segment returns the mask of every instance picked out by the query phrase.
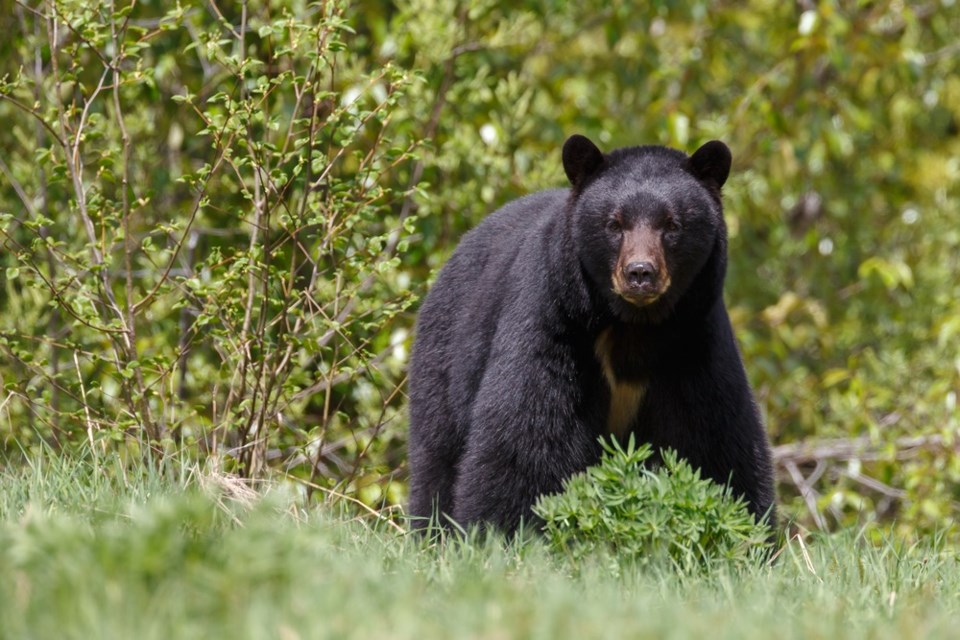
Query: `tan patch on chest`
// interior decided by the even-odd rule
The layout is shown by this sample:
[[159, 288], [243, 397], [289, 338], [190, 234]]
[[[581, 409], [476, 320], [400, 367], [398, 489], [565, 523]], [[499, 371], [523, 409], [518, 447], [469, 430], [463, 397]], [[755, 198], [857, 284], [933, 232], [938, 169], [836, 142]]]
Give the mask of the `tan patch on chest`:
[[611, 331], [607, 329], [600, 334], [595, 343], [595, 353], [598, 359], [610, 392], [610, 403], [607, 420], [607, 432], [619, 438], [624, 437], [628, 431], [636, 416], [646, 391], [646, 386], [638, 381], [625, 381], [617, 379], [612, 365], [612, 351], [615, 347]]

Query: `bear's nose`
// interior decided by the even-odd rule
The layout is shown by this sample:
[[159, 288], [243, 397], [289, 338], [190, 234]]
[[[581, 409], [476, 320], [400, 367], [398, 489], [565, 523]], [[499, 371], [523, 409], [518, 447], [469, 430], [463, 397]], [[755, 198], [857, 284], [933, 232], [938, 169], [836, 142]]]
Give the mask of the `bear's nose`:
[[658, 274], [657, 268], [651, 262], [631, 262], [624, 267], [624, 277], [628, 285], [632, 288], [649, 288], [655, 286]]

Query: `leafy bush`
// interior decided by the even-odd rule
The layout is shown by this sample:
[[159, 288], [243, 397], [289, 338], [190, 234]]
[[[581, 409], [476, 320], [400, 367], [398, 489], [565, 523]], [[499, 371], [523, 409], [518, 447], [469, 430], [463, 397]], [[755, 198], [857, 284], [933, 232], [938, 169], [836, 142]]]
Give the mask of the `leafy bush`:
[[542, 497], [534, 510], [545, 521], [545, 530], [551, 547], [576, 559], [598, 552], [609, 551], [621, 558], [644, 564], [669, 559], [685, 570], [705, 568], [719, 562], [740, 566], [755, 563], [770, 534], [769, 526], [755, 522], [744, 501], [733, 496], [730, 488], [700, 477], [701, 473], [671, 450], [662, 451], [662, 465], [649, 464], [654, 451], [647, 443], [637, 447], [632, 436], [625, 449], [616, 442], [603, 442], [604, 453], [599, 464], [568, 480], [563, 493]]
[[366, 479], [367, 459], [394, 440], [403, 360], [393, 319], [415, 300], [397, 266], [413, 232], [414, 155], [421, 136], [406, 135], [400, 105], [418, 77], [391, 64], [368, 66], [347, 51], [355, 30], [345, 20], [343, 3], [296, 5], [273, 12], [269, 3], [247, 2], [211, 16], [203, 7], [47, 2], [34, 11], [17, 6], [19, 35], [7, 56], [19, 70], [0, 79], [0, 115], [11, 124], [1, 136], [4, 185], [0, 208], [0, 256], [6, 278], [0, 287], [0, 346], [6, 417], [1, 431], [8, 453], [36, 455], [45, 442], [60, 447], [151, 449], [154, 457], [179, 449], [221, 460], [223, 468], [248, 476], [264, 476], [268, 466], [282, 467], [314, 489], [339, 485], [358, 492], [371, 485], [370, 500], [381, 500], [390, 478], [382, 467]]

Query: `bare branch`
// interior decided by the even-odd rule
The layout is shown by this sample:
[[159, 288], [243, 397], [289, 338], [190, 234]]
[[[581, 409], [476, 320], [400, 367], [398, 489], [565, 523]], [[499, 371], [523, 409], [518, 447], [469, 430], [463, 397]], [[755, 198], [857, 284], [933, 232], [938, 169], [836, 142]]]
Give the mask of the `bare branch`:
[[960, 438], [955, 438], [948, 442], [941, 434], [928, 436], [905, 436], [897, 439], [891, 443], [878, 443], [867, 437], [849, 439], [817, 440], [785, 444], [774, 447], [773, 452], [774, 461], [779, 465], [784, 465], [790, 462], [797, 465], [813, 463], [823, 460], [840, 461], [857, 459], [867, 461], [891, 459], [890, 451], [893, 447], [893, 459], [900, 460], [915, 458], [921, 451], [943, 451], [960, 452]]
[[794, 462], [789, 460], [784, 462], [784, 466], [801, 495], [806, 505], [808, 510], [817, 526], [821, 530], [826, 530], [827, 526], [818, 508], [816, 503], [818, 495], [811, 487], [809, 482], [803, 476]]

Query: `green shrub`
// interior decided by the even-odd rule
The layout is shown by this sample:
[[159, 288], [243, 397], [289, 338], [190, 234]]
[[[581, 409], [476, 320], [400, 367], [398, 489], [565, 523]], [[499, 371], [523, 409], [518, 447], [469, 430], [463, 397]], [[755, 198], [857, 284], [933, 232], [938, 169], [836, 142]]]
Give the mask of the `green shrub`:
[[743, 499], [734, 497], [730, 488], [700, 477], [701, 473], [671, 450], [662, 451], [662, 466], [648, 463], [654, 452], [648, 444], [636, 446], [632, 436], [625, 449], [617, 443], [602, 443], [605, 451], [599, 464], [567, 480], [563, 493], [542, 497], [534, 511], [545, 520], [545, 530], [551, 547], [577, 560], [597, 552], [612, 552], [620, 558], [645, 564], [669, 560], [685, 571], [703, 569], [722, 561], [737, 567], [754, 563], [760, 556], [770, 535], [769, 526], [755, 523]]
[[20, 71], [0, 77], [0, 149], [0, 351], [3, 416], [0, 420], [0, 455], [37, 457], [44, 448], [149, 451], [155, 459], [181, 450], [198, 459], [212, 458], [227, 471], [258, 478], [277, 468], [301, 481], [306, 491], [339, 489], [372, 502], [403, 499], [385, 471], [400, 465], [382, 452], [400, 450], [399, 401], [407, 331], [393, 322], [414, 300], [409, 277], [398, 266], [414, 232], [416, 179], [410, 175], [423, 137], [404, 124], [403, 106], [418, 80], [416, 72], [359, 57], [348, 3], [244, 3], [213, 13], [199, 4], [47, 2], [35, 9], [17, 8], [19, 30], [12, 48], [0, 43], [0, 55]]

